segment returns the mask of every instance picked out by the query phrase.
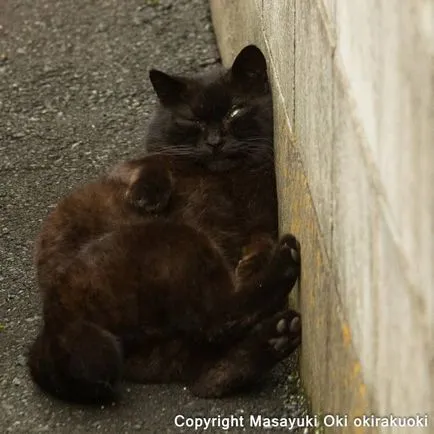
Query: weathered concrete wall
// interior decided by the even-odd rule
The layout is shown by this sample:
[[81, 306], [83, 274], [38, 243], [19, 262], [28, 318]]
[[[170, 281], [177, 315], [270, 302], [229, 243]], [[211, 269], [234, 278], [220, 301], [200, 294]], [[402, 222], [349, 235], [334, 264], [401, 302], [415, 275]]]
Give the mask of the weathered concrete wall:
[[[302, 355], [302, 376], [316, 412], [348, 414], [352, 417], [363, 414], [408, 416], [427, 413], [431, 415], [431, 427], [413, 432], [434, 432], [434, 239], [434, 1], [428, 0], [211, 0], [214, 25], [224, 63], [229, 64], [240, 49], [249, 43], [257, 44], [267, 55], [274, 92], [276, 145], [281, 231], [293, 231], [302, 242], [303, 270], [299, 302], [303, 313], [304, 339]], [[363, 431], [347, 427], [344, 432]]]

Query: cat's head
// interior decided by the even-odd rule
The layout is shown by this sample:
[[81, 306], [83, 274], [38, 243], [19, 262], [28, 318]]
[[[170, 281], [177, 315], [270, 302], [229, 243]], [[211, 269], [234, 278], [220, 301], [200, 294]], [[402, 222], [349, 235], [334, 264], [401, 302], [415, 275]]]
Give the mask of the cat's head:
[[150, 70], [150, 79], [160, 104], [148, 130], [147, 147], [149, 152], [160, 152], [191, 157], [212, 170], [225, 170], [241, 164], [250, 163], [272, 162], [273, 154], [273, 129], [272, 102], [265, 58], [257, 47], [251, 45], [244, 48], [235, 59], [231, 68], [227, 70], [220, 68], [209, 73], [192, 77], [173, 76], [157, 70]]

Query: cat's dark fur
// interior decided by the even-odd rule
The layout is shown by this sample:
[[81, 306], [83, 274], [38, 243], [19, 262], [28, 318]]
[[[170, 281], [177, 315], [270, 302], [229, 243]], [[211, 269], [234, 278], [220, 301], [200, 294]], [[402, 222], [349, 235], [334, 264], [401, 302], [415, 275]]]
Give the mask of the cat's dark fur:
[[99, 402], [116, 398], [119, 381], [123, 378], [140, 382], [183, 382], [197, 396], [218, 397], [231, 393], [248, 384], [288, 355], [299, 345], [301, 332], [299, 314], [286, 308], [286, 299], [299, 274], [299, 245], [291, 234], [277, 240], [277, 210], [272, 145], [272, 108], [264, 58], [256, 47], [249, 46], [239, 54], [232, 68], [193, 78], [172, 77], [157, 71], [151, 71], [150, 77], [161, 103], [149, 129], [148, 142], [149, 156], [118, 165], [106, 176], [77, 190], [61, 201], [45, 222], [37, 242], [36, 255], [37, 274], [43, 300], [44, 324], [29, 353], [29, 366], [33, 378], [42, 388], [63, 399], [85, 402]]

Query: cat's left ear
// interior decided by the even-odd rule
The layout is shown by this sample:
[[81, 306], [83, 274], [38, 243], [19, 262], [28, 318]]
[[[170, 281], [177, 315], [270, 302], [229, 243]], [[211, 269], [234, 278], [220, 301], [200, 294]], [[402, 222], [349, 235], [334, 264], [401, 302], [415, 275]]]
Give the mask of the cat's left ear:
[[242, 49], [240, 53], [236, 57], [230, 70], [232, 81], [237, 85], [239, 85], [243, 88], [251, 90], [257, 89], [259, 91], [268, 90], [268, 83], [267, 66], [265, 58], [260, 49], [254, 45], [249, 45]]
[[168, 107], [178, 105], [184, 101], [187, 91], [187, 83], [181, 78], [172, 76], [158, 70], [152, 69], [149, 74], [150, 80], [157, 95], [160, 101], [163, 105]]

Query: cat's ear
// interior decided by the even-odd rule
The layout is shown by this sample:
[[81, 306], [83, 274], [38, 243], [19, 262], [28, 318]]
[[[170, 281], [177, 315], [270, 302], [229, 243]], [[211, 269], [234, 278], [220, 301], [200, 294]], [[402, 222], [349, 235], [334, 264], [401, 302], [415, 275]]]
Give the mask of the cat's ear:
[[149, 77], [155, 91], [161, 103], [165, 106], [173, 106], [182, 103], [185, 98], [187, 90], [187, 84], [180, 78], [172, 76], [160, 71], [153, 69], [149, 73]]
[[249, 45], [242, 49], [235, 59], [231, 68], [231, 78], [234, 83], [239, 86], [246, 89], [251, 89], [264, 90], [268, 89], [268, 80], [266, 60], [260, 49], [254, 45]]

